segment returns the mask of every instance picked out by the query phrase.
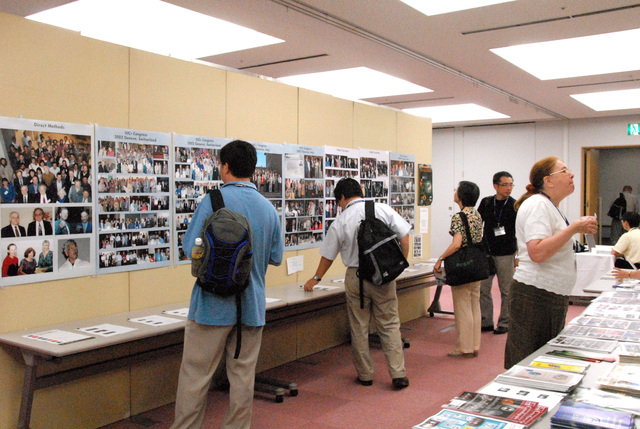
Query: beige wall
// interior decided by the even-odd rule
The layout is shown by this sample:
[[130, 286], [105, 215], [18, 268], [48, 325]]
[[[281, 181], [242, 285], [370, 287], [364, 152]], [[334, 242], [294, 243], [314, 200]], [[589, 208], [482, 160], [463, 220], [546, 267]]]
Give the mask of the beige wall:
[[[208, 136], [240, 138], [252, 141], [365, 148], [415, 154], [418, 163], [431, 163], [431, 125], [429, 121], [391, 110], [338, 99], [247, 75], [163, 57], [85, 38], [75, 33], [0, 13], [0, 60], [3, 65], [0, 75], [0, 115], [67, 122], [100, 124], [104, 126]], [[0, 333], [115, 313], [188, 300], [192, 285], [188, 265], [0, 288]], [[174, 355], [131, 368], [89, 378], [36, 392], [31, 428], [86, 428], [102, 426], [174, 400], [179, 357]], [[274, 323], [265, 332], [259, 369], [272, 367], [344, 342], [347, 324], [344, 312], [336, 310], [299, 323]], [[13, 348], [0, 346], [0, 428], [16, 427], [24, 367], [20, 354]], [[293, 276], [286, 275], [286, 266], [270, 268], [266, 278], [269, 285], [304, 281], [314, 273], [319, 257], [317, 249], [285, 253], [285, 257], [305, 255], [305, 270]], [[428, 293], [419, 291], [401, 295], [401, 319], [408, 320], [424, 315]], [[344, 271], [338, 260], [330, 272], [337, 275]], [[427, 234], [423, 248], [429, 249]]]

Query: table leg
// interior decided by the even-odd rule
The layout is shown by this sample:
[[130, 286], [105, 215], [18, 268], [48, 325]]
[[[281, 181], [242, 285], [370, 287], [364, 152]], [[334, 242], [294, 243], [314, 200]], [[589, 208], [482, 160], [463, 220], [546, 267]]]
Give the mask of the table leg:
[[26, 364], [24, 375], [23, 387], [19, 414], [18, 429], [29, 429], [31, 413], [33, 401], [33, 397], [36, 386], [38, 357], [23, 350], [22, 354]]

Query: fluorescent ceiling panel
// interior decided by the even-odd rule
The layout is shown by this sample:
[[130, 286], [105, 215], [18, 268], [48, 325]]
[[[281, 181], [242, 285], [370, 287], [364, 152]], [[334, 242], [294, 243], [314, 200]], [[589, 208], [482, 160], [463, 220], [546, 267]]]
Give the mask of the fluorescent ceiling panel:
[[430, 89], [414, 84], [402, 79], [364, 67], [352, 68], [278, 78], [279, 81], [295, 86], [351, 100], [357, 100], [387, 96], [431, 92]]
[[442, 1], [424, 0], [400, 0], [404, 3], [424, 14], [429, 16], [448, 13], [463, 10], [476, 8], [491, 5], [510, 2], [516, 0], [446, 0]]
[[472, 121], [510, 118], [508, 116], [487, 108], [474, 104], [462, 104], [458, 105], [454, 105], [416, 108], [403, 109], [403, 111], [417, 116], [432, 118], [432, 123], [446, 123], [455, 122]]
[[632, 53], [640, 43], [640, 29], [551, 41], [527, 44], [493, 49], [491, 51], [525, 71], [542, 80], [556, 79], [640, 70], [640, 56]]
[[571, 97], [591, 108], [596, 111], [607, 111], [614, 110], [635, 109], [640, 108], [640, 89], [631, 89], [627, 90], [623, 90], [602, 92], [595, 93], [577, 94], [571, 95]]
[[221, 20], [158, 0], [80, 0], [38, 13], [26, 18], [79, 32], [84, 36], [163, 55], [189, 60], [283, 42], [282, 40]]

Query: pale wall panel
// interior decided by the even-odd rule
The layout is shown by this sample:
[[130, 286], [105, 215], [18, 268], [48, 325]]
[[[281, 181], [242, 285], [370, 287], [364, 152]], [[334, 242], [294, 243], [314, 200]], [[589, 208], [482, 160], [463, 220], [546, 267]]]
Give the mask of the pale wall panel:
[[269, 143], [288, 143], [295, 144], [299, 141], [297, 137], [298, 125], [298, 90], [294, 87], [247, 75], [236, 73], [227, 73], [227, 124], [226, 137]]
[[320, 146], [328, 145], [342, 147], [352, 147], [353, 142], [354, 112], [354, 102], [337, 98], [332, 96], [303, 89], [300, 89], [299, 100], [299, 144], [303, 145]]
[[226, 72], [217, 68], [166, 57], [136, 50], [131, 50], [131, 82], [130, 127], [145, 130], [217, 137], [224, 137], [225, 127], [226, 85]]
[[397, 149], [397, 120], [396, 111], [381, 108], [359, 103], [354, 103], [354, 140], [353, 147], [368, 149], [394, 151], [401, 151]]
[[1, 115], [6, 116], [78, 123], [107, 123], [121, 126], [127, 124], [128, 100], [128, 49], [80, 36], [76, 33], [37, 23], [10, 15], [0, 14], [0, 57], [4, 66], [0, 75], [0, 92], [2, 96]]
[[152, 269], [133, 271], [129, 272], [130, 288], [130, 304], [131, 310], [135, 310], [159, 306], [170, 303], [176, 303], [183, 302], [188, 303], [195, 280], [190, 271], [191, 265], [187, 264], [174, 267], [164, 267]]

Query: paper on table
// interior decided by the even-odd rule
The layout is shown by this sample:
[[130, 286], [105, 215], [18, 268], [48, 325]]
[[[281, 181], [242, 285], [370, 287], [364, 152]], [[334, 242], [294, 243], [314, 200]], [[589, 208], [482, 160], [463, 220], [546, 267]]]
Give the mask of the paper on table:
[[279, 301], [281, 301], [281, 299], [273, 298], [266, 297], [266, 303], [271, 303]]
[[317, 285], [316, 285], [312, 288], [315, 290], [327, 291], [340, 289], [340, 287], [336, 286], [321, 285], [319, 284]]
[[82, 328], [76, 328], [80, 331], [102, 336], [107, 337], [122, 334], [133, 331], [138, 329], [134, 328], [122, 326], [109, 324], [101, 324], [93, 326]]
[[153, 326], [163, 326], [182, 322], [182, 320], [156, 315], [147, 316], [138, 318], [133, 318], [129, 319], [129, 321], [148, 325]]
[[165, 314], [167, 314], [182, 317], [188, 317], [189, 308], [187, 307], [188, 308], [184, 308], [172, 310], [166, 310], [162, 312]]
[[95, 337], [86, 335], [70, 332], [59, 330], [51, 330], [43, 332], [37, 333], [24, 335], [23, 337], [52, 344], [63, 345], [80, 341], [90, 339]]

